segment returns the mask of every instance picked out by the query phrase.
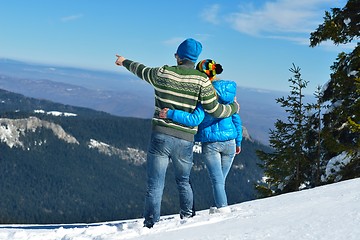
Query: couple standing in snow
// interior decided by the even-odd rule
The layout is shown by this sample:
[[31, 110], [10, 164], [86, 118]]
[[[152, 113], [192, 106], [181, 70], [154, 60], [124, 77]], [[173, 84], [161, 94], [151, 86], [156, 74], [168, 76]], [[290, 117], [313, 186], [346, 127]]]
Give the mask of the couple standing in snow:
[[234, 158], [241, 150], [242, 131], [241, 120], [238, 114], [239, 106], [235, 101], [236, 91], [236, 85], [234, 81], [216, 80], [216, 74], [222, 73], [222, 66], [210, 59], [202, 60], [195, 66], [197, 60], [202, 50], [202, 43], [190, 38], [184, 41], [179, 45], [175, 55], [177, 66], [166, 66], [151, 68], [117, 55], [116, 65], [124, 67], [153, 86], [155, 91], [155, 111], [152, 121], [152, 131], [150, 144], [147, 156], [147, 190], [145, 198], [144, 221], [144, 226], [150, 228], [160, 220], [160, 212], [166, 172], [170, 158], [173, 163], [176, 181], [180, 199], [180, 218], [194, 217], [195, 213], [193, 209], [193, 192], [189, 181], [191, 169], [193, 164], [193, 151], [194, 141], [202, 142], [202, 154], [208, 170], [213, 189], [215, 211], [229, 211], [225, 189], [225, 180]]

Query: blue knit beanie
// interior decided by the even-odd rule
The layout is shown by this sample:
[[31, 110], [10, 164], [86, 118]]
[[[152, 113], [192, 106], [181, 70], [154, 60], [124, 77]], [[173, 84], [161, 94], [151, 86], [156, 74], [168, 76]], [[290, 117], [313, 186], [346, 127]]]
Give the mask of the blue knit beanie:
[[187, 59], [193, 62], [196, 62], [202, 50], [202, 44], [199, 42], [191, 38], [187, 38], [189, 39], [184, 40], [179, 46], [176, 53], [181, 60], [186, 59]]

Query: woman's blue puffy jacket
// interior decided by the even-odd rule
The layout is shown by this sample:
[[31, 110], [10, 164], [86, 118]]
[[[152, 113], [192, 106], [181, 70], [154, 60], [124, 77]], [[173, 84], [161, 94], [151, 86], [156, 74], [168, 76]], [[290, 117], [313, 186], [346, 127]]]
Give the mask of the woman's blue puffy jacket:
[[[179, 110], [168, 110], [167, 117], [175, 121], [185, 125], [191, 126], [195, 126], [199, 125], [197, 134], [195, 136], [195, 141], [200, 142], [215, 142], [226, 141], [234, 139], [236, 140], [236, 146], [241, 146], [242, 136], [242, 122], [240, 116], [236, 113], [230, 117], [224, 118], [215, 118], [208, 114], [204, 110], [200, 104], [198, 105], [193, 113], [190, 113]], [[212, 83], [217, 94], [219, 102], [223, 104], [229, 104], [233, 102], [236, 95], [236, 83], [232, 81], [224, 80], [214, 80]]]

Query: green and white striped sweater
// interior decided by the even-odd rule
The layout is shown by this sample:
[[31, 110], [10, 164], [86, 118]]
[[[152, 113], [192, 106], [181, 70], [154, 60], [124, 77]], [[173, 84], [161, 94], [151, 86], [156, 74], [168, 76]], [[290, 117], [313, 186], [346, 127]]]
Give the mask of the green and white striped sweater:
[[152, 120], [153, 130], [186, 140], [193, 141], [195, 135], [197, 131], [197, 127], [191, 127], [180, 124], [168, 119], [163, 119], [159, 118], [159, 111], [164, 108], [177, 109], [189, 112], [193, 112], [197, 104], [201, 103], [205, 111], [217, 118], [223, 118], [233, 115], [237, 110], [237, 104], [226, 105], [220, 104], [217, 100], [216, 93], [210, 81], [205, 74], [195, 69], [193, 63], [185, 61], [183, 65], [175, 66], [167, 66], [151, 68], [139, 63], [127, 59], [123, 62], [123, 66], [133, 73], [153, 86], [155, 91], [155, 112]]

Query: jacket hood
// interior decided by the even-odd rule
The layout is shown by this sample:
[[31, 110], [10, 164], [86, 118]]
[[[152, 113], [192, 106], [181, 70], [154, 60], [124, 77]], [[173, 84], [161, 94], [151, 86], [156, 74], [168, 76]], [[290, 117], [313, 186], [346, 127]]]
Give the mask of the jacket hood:
[[236, 95], [236, 89], [237, 87], [235, 82], [234, 81], [226, 80], [215, 80], [211, 83], [214, 87], [219, 98], [219, 102], [223, 104], [228, 104], [233, 102]]

